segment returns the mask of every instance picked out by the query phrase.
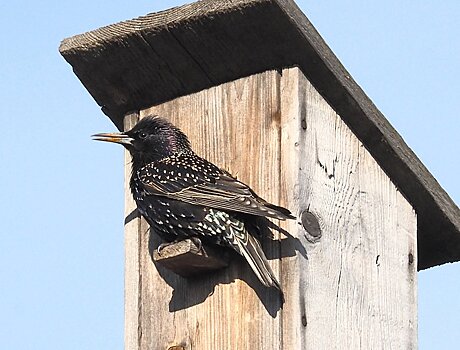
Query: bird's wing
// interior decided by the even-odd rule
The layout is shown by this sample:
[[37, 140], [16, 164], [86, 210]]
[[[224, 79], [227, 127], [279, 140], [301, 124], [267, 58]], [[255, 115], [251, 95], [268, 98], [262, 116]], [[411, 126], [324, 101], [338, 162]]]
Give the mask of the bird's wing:
[[294, 218], [287, 209], [269, 203], [259, 197], [246, 185], [219, 168], [203, 159], [196, 156], [191, 163], [189, 159], [185, 163], [178, 159], [166, 159], [159, 162], [152, 163], [139, 170], [138, 176], [148, 194], [163, 196], [192, 204], [230, 211], [245, 213], [258, 216], [263, 216], [281, 219]]

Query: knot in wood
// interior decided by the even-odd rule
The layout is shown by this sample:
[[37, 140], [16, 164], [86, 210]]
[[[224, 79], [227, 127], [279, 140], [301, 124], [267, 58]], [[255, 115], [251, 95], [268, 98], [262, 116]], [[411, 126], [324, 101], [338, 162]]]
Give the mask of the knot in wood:
[[311, 240], [316, 241], [320, 239], [322, 234], [321, 231], [320, 225], [315, 215], [307, 210], [304, 210], [301, 214], [301, 219], [302, 225], [307, 232], [309, 236], [313, 239]]

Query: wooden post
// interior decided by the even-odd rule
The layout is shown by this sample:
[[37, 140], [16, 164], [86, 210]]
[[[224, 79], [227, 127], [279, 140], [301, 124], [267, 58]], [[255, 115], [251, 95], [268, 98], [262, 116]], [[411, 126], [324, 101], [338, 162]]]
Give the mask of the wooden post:
[[[191, 279], [181, 277], [152, 260], [152, 253], [158, 243], [144, 220], [127, 223], [127, 244], [126, 309], [126, 348], [140, 350], [181, 348], [206, 350], [255, 349], [404, 349], [416, 347], [416, 217], [413, 209], [352, 132], [297, 68], [252, 75], [140, 111], [140, 118], [150, 114], [158, 114], [168, 118], [188, 135], [196, 152], [231, 172], [268, 200], [289, 207], [300, 219], [281, 224], [293, 237], [275, 234], [280, 241], [263, 242], [273, 268], [279, 275], [287, 302], [282, 308], [277, 294], [261, 286], [247, 265], [240, 259], [234, 259], [229, 268]], [[127, 194], [127, 213], [132, 206], [131, 197]]]

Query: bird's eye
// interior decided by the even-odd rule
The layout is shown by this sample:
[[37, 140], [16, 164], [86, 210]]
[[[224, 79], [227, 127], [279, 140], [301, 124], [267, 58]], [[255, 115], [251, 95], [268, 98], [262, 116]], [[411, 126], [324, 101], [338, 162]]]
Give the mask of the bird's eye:
[[138, 134], [139, 138], [143, 139], [147, 137], [147, 133], [145, 132], [141, 132]]

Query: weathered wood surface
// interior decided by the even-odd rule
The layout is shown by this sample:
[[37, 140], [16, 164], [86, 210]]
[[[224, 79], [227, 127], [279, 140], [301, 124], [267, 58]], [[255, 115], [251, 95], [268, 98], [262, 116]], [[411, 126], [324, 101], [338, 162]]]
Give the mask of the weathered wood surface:
[[[284, 228], [296, 236], [307, 250], [308, 260], [296, 256], [283, 258], [281, 273], [287, 301], [282, 313], [283, 349], [415, 349], [417, 344], [416, 255], [416, 216], [412, 208], [361, 143], [298, 69], [283, 70], [281, 82], [281, 109], [282, 141], [281, 158], [283, 203], [297, 213], [308, 211], [315, 215], [321, 227], [321, 239], [314, 244], [297, 223], [287, 222]], [[286, 249], [296, 249], [286, 244]]]
[[143, 219], [140, 226], [139, 259], [138, 294], [126, 295], [138, 302], [138, 310], [126, 309], [138, 317], [129, 333], [138, 334], [139, 346], [126, 349], [153, 350], [182, 345], [186, 350], [283, 349], [401, 349], [416, 348], [416, 219], [414, 211], [351, 131], [298, 70], [294, 68], [279, 73], [272, 71], [235, 81], [141, 111], [139, 115], [158, 114], [167, 117], [188, 135], [196, 152], [226, 169], [248, 184], [265, 199], [288, 207], [297, 215], [307, 209], [319, 219], [321, 234], [316, 240], [306, 234], [299, 220], [281, 224], [293, 237], [275, 233], [282, 241], [265, 242], [264, 246], [273, 268], [279, 275], [286, 299], [284, 308], [280, 309], [279, 296], [262, 287], [243, 260], [234, 260], [229, 268], [193, 279], [185, 279], [152, 262], [151, 252], [159, 244], [154, 235], [149, 239], [148, 227]]
[[385, 118], [351, 77], [308, 20], [292, 0], [205, 0], [101, 28], [63, 40], [59, 51], [72, 66], [76, 74], [106, 114], [121, 128], [122, 117], [126, 112], [142, 108], [259, 72], [298, 65], [314, 86], [339, 114], [411, 203], [418, 214], [419, 259], [418, 267], [422, 269], [447, 262], [460, 261], [460, 210]]
[[[157, 242], [149, 242], [148, 235], [144, 235], [141, 244], [141, 294], [140, 349], [166, 349], [170, 346], [183, 344], [186, 349], [214, 350], [239, 349], [281, 349], [280, 317], [276, 317], [280, 308], [279, 294], [262, 286], [242, 258], [233, 261], [229, 268], [194, 279], [184, 279], [158, 265], [154, 266], [148, 250], [156, 247]], [[168, 103], [141, 112], [141, 117], [151, 113], [159, 114], [168, 118], [188, 135], [196, 152], [229, 171], [251, 185], [253, 189], [272, 202], [279, 203], [280, 115], [279, 111], [278, 74], [266, 73], [230, 83], [172, 101]], [[279, 245], [275, 242], [265, 246], [269, 256], [278, 256]], [[278, 271], [279, 260], [274, 259], [272, 265], [274, 272]], [[143, 231], [148, 229], [144, 222]]]

